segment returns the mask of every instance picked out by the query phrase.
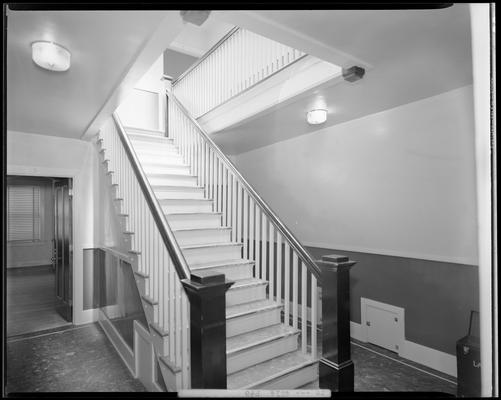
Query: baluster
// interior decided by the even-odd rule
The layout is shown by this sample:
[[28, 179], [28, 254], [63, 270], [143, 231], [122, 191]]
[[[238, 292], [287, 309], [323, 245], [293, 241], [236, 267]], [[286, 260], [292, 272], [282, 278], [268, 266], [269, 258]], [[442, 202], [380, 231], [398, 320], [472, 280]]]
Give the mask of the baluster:
[[317, 303], [318, 299], [317, 284], [317, 280], [315, 276], [311, 274], [311, 352], [312, 358], [316, 358], [317, 348], [317, 318], [318, 320], [317, 311]]
[[266, 237], [268, 228], [267, 225], [267, 219], [265, 214], [263, 212], [262, 229], [261, 250], [261, 256], [262, 260], [261, 262], [263, 273], [262, 272], [263, 278], [264, 280], [268, 280], [267, 274], [267, 270], [268, 270], [267, 266], [269, 262], [267, 259], [267, 241]]
[[231, 173], [232, 187], [232, 201], [231, 205], [232, 213], [231, 217], [232, 217], [231, 223], [232, 231], [232, 240], [234, 241], [238, 241], [238, 238], [236, 234], [237, 230], [237, 223], [236, 225], [237, 217], [237, 206], [238, 208], [237, 193], [236, 180], [234, 175], [232, 174]]
[[169, 258], [169, 266], [170, 264], [169, 273], [169, 290], [168, 294], [169, 298], [169, 333], [173, 333], [168, 335], [169, 341], [169, 355], [171, 362], [175, 358], [174, 354], [176, 345], [175, 340], [175, 287], [175, 282], [178, 277], [172, 264], [172, 260]]
[[189, 306], [189, 302], [185, 293], [181, 287], [181, 329], [182, 357], [182, 378], [184, 383], [183, 387], [190, 387], [185, 385], [189, 381], [190, 377], [188, 366], [190, 358], [188, 350], [190, 341], [189, 330], [190, 321], [188, 308]]
[[222, 184], [223, 191], [222, 202], [223, 216], [223, 223], [225, 227], [227, 226], [228, 222], [227, 199], [228, 195], [228, 187], [227, 173], [228, 171], [224, 165], [222, 163], [222, 167], [224, 168], [222, 172], [223, 176], [223, 186]]
[[293, 294], [293, 303], [292, 301], [293, 308], [292, 312], [293, 322], [293, 328], [298, 328], [298, 291], [299, 287], [298, 276], [298, 259], [297, 254], [293, 251], [293, 278], [292, 282]]
[[277, 233], [277, 260], [276, 264], [277, 278], [276, 280], [277, 284], [277, 301], [282, 302], [282, 238], [281, 234], [278, 230]]
[[275, 271], [278, 269], [275, 263], [274, 255], [275, 241], [275, 237], [274, 226], [272, 222], [270, 222], [269, 225], [269, 282], [270, 280], [269, 286], [268, 293], [270, 300], [274, 300], [275, 289], [274, 286]]
[[244, 188], [242, 188], [243, 198], [243, 230], [242, 234], [243, 244], [244, 254], [244, 258], [249, 259], [248, 240], [248, 204], [249, 200], [248, 195]]
[[261, 244], [260, 236], [261, 232], [260, 226], [261, 222], [261, 211], [257, 204], [255, 206], [255, 238], [254, 242], [255, 254], [255, 272], [254, 276], [259, 278], [266, 279], [262, 275], [261, 256], [260, 252]]
[[285, 252], [284, 257], [284, 273], [285, 277], [284, 298], [284, 313], [285, 321], [284, 321], [287, 326], [290, 326], [290, 268], [290, 249], [289, 245], [286, 240], [284, 243]]
[[225, 211], [223, 207], [223, 198], [224, 194], [223, 189], [223, 164], [222, 160], [218, 158], [218, 183], [219, 211], [222, 212], [222, 220], [224, 219], [224, 215]]
[[181, 361], [182, 341], [181, 343], [182, 337], [182, 332], [181, 301], [181, 290], [182, 290], [180, 281], [178, 276], [175, 283], [175, 300], [176, 308], [175, 312], [176, 316], [175, 319], [175, 323], [173, 331], [175, 331], [176, 346], [175, 353], [175, 366], [182, 366]]
[[301, 261], [301, 347], [302, 353], [306, 354], [307, 350], [307, 282], [306, 265]]
[[[241, 242], [242, 241], [243, 233], [243, 218], [242, 214], [243, 206], [243, 194], [242, 189], [238, 181], [236, 181], [237, 197], [236, 195], [237, 211], [237, 221], [235, 225], [236, 231], [236, 238], [237, 242]], [[244, 253], [244, 258], [245, 256], [245, 251]]]
[[[252, 260], [256, 260], [254, 251], [255, 247], [255, 216], [254, 218], [255, 210], [255, 206], [254, 199], [249, 196], [249, 259]], [[256, 269], [254, 276], [258, 275], [257, 274], [257, 271]]]

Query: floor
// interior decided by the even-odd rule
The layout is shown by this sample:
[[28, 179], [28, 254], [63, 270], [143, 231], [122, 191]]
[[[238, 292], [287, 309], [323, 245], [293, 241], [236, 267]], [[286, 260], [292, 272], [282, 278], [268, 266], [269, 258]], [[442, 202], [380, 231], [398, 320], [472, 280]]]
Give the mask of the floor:
[[439, 392], [449, 394], [456, 395], [457, 391], [456, 378], [450, 376], [400, 357], [395, 353], [374, 345], [357, 341], [352, 339], [351, 353], [355, 368], [355, 392], [369, 392], [373, 391], [384, 392]]
[[51, 265], [35, 267], [15, 268], [8, 269], [7, 274], [7, 336], [10, 337], [22, 334], [69, 325], [55, 310], [54, 302], [55, 300], [55, 282], [54, 273]]
[[25, 392], [142, 392], [146, 391], [141, 383], [133, 377], [97, 322], [96, 324], [66, 327], [7, 339], [6, 382], [6, 393]]

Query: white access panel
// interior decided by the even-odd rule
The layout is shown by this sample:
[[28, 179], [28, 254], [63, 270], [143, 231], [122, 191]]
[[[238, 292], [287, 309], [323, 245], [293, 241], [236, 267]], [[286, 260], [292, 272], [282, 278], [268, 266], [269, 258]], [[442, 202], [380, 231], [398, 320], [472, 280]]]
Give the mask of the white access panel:
[[402, 308], [368, 299], [362, 298], [361, 300], [362, 322], [366, 340], [368, 342], [398, 353], [402, 351], [405, 338], [404, 309]]

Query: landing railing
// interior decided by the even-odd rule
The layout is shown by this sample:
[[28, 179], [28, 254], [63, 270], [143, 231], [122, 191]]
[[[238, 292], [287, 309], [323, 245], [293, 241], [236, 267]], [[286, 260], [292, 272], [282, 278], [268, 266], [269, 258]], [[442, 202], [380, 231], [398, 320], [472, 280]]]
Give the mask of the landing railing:
[[254, 277], [269, 281], [266, 298], [283, 303], [284, 308], [283, 323], [301, 330], [301, 351], [316, 359], [317, 345], [318, 302], [317, 281], [321, 274], [320, 269], [310, 255], [270, 208], [242, 176], [236, 168], [171, 92], [167, 89], [169, 124], [169, 136], [179, 148], [185, 162], [191, 166], [191, 173], [197, 177], [199, 185], [205, 187], [205, 197], [213, 200], [214, 211], [221, 213], [223, 225], [231, 226], [231, 236], [232, 240], [243, 244], [242, 257], [255, 262]]
[[186, 107], [194, 118], [198, 118], [220, 105], [254, 86], [307, 55], [298, 50], [274, 41], [244, 29], [234, 28], [215, 45], [196, 63], [172, 83], [172, 91]]
[[131, 236], [132, 253], [139, 253], [138, 269], [141, 274], [148, 277], [144, 293], [152, 304], [159, 303], [154, 309], [153, 322], [159, 330], [167, 332], [166, 338], [168, 342], [166, 356], [171, 364], [182, 371], [182, 388], [191, 388], [190, 357], [190, 313], [189, 302], [181, 281], [190, 277], [190, 271], [165, 218], [164, 214], [148, 182], [135, 153], [117, 115], [113, 115], [102, 127], [99, 134], [108, 164], [108, 168], [112, 176], [112, 183], [116, 186], [117, 196], [122, 202], [122, 212], [127, 215], [127, 229]]

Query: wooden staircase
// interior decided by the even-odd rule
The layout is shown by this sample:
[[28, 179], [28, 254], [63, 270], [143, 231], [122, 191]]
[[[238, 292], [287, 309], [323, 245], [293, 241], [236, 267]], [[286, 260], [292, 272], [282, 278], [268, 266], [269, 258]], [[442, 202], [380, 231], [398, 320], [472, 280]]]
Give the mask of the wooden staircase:
[[[225, 274], [227, 280], [235, 281], [226, 294], [226, 323], [227, 389], [292, 389], [302, 387], [318, 387], [318, 358], [299, 349], [301, 330], [282, 323], [283, 303], [267, 297], [268, 281], [258, 278], [254, 273], [255, 262], [242, 257], [243, 244], [231, 241], [231, 226], [223, 226], [220, 213], [214, 211], [213, 199], [206, 197], [204, 187], [197, 185], [197, 177], [190, 174], [190, 165], [185, 164], [181, 155], [171, 139], [167, 138], [160, 132], [131, 128], [126, 128], [126, 132], [143, 170], [188, 264], [191, 271], [211, 271]], [[156, 317], [159, 299], [146, 295], [145, 288], [150, 277], [136, 268], [135, 275], [156, 352], [166, 381], [176, 374], [176, 369], [165, 356], [168, 350], [165, 340], [169, 334], [157, 325]], [[131, 248], [131, 252], [139, 257], [137, 263], [141, 263], [141, 249]], [[130, 236], [135, 232], [123, 232]]]

